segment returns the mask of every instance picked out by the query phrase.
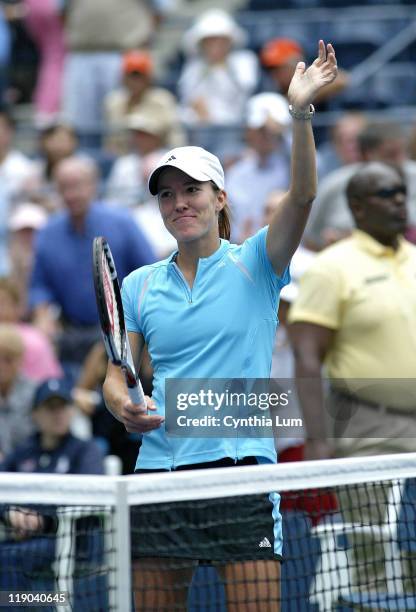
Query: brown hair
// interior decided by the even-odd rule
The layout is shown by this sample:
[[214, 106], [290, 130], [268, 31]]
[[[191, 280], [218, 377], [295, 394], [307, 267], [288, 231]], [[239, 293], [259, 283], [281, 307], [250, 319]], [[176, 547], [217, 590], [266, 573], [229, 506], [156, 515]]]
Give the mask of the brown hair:
[[218, 221], [219, 231], [220, 238], [225, 238], [223, 239], [229, 240], [231, 231], [230, 214], [230, 210], [227, 202], [224, 206], [219, 213]]
[[[231, 214], [229, 206], [226, 200], [224, 207], [220, 210], [218, 218], [219, 236], [224, 239], [229, 240], [231, 232]], [[219, 187], [212, 181], [210, 182], [215, 192], [220, 191]]]

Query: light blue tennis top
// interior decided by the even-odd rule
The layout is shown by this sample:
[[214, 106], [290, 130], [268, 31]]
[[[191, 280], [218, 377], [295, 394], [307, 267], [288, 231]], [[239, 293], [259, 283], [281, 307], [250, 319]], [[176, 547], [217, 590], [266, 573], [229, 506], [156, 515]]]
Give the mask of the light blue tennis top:
[[[176, 252], [163, 261], [144, 266], [128, 275], [123, 281], [122, 294], [127, 330], [142, 334], [148, 347], [154, 371], [154, 383], [153, 398], [160, 414], [165, 412], [165, 378], [269, 378], [277, 322], [277, 313], [280, 289], [290, 281], [289, 269], [280, 277], [275, 274], [266, 251], [267, 226], [240, 245], [234, 245], [222, 239], [219, 248], [210, 256], [199, 260], [195, 280], [191, 290], [175, 261]], [[168, 436], [163, 425], [158, 429], [145, 434], [135, 469], [172, 469], [180, 465], [213, 461], [227, 456], [235, 460], [255, 455], [259, 463], [277, 462], [273, 438], [218, 438], [176, 437]]]

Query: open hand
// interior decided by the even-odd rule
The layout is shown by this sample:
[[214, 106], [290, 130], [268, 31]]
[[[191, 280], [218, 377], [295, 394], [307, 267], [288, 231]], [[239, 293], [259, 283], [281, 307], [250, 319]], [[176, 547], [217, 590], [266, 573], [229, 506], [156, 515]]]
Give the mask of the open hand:
[[333, 81], [337, 75], [337, 65], [334, 48], [329, 42], [326, 46], [323, 40], [319, 40], [319, 55], [310, 66], [306, 68], [305, 62], [299, 62], [297, 66], [289, 87], [288, 94], [289, 103], [297, 110], [306, 110], [313, 101], [318, 91]]

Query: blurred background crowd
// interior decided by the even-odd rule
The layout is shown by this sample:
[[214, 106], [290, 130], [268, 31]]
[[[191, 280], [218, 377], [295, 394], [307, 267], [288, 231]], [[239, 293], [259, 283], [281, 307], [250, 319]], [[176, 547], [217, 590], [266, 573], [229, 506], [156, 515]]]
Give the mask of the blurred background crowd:
[[[158, 157], [172, 147], [188, 144], [204, 146], [220, 157], [226, 171], [226, 188], [233, 216], [232, 240], [239, 243], [263, 225], [289, 183], [291, 122], [285, 93], [298, 60], [313, 61], [320, 38], [335, 45], [340, 69], [336, 81], [321, 93], [314, 122], [318, 156], [319, 187], [314, 209], [292, 271], [295, 282], [317, 252], [350, 234], [354, 224], [344, 194], [346, 183], [363, 162], [380, 161], [397, 165], [407, 184], [408, 224], [405, 237], [416, 243], [416, 5], [411, 2], [320, 0], [229, 0], [222, 5], [206, 0], [1, 0], [0, 13], [0, 459], [4, 458], [36, 428], [31, 415], [36, 387], [44, 380], [65, 376], [73, 388], [72, 432], [83, 439], [94, 438], [104, 453], [120, 456], [123, 473], [132, 472], [139, 442], [105, 411], [100, 390], [106, 365], [98, 324], [91, 270], [92, 237], [103, 234], [110, 242], [121, 279], [134, 268], [167, 256], [176, 246], [160, 220], [157, 203], [147, 192], [147, 176]], [[293, 376], [293, 358], [283, 326], [277, 340], [273, 375]], [[151, 393], [151, 366], [146, 360], [141, 371], [147, 391]], [[288, 304], [297, 297], [294, 283], [282, 297]], [[302, 442], [286, 438], [280, 452]]]

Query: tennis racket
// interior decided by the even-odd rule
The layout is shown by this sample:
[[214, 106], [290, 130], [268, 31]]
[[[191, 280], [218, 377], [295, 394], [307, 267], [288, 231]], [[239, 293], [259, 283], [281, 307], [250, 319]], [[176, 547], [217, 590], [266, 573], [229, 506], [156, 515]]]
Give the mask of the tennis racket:
[[115, 265], [109, 245], [104, 237], [95, 237], [93, 243], [93, 274], [96, 299], [103, 339], [107, 355], [111, 362], [120, 367], [124, 375], [130, 399], [135, 404], [145, 403], [144, 393], [137, 373], [134, 364], [126, 330], [121, 294]]

